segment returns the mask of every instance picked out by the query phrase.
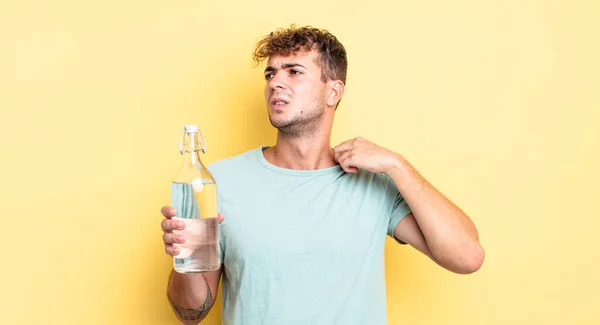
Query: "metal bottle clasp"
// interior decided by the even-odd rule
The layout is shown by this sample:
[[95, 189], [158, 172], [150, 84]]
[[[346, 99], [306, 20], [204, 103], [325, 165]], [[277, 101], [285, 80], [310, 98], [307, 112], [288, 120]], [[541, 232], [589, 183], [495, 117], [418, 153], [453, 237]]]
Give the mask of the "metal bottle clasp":
[[[202, 148], [193, 150], [196, 151], [200, 150], [203, 152], [201, 153], [206, 153], [206, 147], [205, 140], [203, 136], [203, 134], [200, 128], [195, 132], [198, 133], [199, 133], [201, 138], [201, 147]], [[182, 128], [180, 136], [179, 147], [180, 154], [183, 154], [184, 150], [183, 149], [183, 141], [185, 133], [186, 133], [184, 128]]]

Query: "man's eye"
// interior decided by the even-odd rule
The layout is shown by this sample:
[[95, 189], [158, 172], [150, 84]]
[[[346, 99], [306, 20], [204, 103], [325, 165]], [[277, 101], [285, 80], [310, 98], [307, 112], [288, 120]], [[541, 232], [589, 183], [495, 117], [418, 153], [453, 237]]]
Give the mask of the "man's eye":
[[300, 74], [300, 71], [292, 69], [290, 70], [291, 74]]
[[273, 77], [273, 75], [274, 74], [270, 73], [265, 75], [265, 79], [267, 79], [267, 80]]

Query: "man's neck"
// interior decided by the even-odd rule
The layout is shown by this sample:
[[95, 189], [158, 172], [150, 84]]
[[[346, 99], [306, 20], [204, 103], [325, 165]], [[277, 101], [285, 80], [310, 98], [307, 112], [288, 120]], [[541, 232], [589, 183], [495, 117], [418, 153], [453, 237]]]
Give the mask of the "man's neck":
[[329, 137], [299, 138], [288, 138], [278, 133], [276, 145], [270, 148], [264, 150], [265, 159], [274, 165], [284, 168], [300, 170], [312, 170], [328, 168], [336, 165], [332, 149], [330, 145]]

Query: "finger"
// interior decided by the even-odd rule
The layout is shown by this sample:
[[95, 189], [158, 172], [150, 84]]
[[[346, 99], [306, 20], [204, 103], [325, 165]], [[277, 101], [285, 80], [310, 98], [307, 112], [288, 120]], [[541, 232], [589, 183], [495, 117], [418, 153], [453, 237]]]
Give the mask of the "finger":
[[163, 235], [163, 240], [165, 244], [180, 244], [185, 242], [185, 238], [183, 235], [170, 233], [166, 233], [164, 234]]
[[340, 152], [340, 153], [350, 149], [356, 146], [356, 145], [364, 140], [362, 137], [355, 137], [357, 138], [350, 139], [343, 142], [333, 148], [335, 153], [336, 152]]
[[224, 220], [224, 215], [222, 213], [218, 213], [218, 223], [221, 224]]
[[169, 206], [163, 206], [161, 209], [161, 213], [162, 213], [164, 217], [170, 218], [175, 216], [176, 214], [176, 210], [173, 208]]
[[353, 166], [349, 166], [345, 168], [345, 171], [349, 173], [357, 173], [359, 170], [359, 168]]
[[173, 230], [180, 230], [185, 228], [185, 223], [181, 221], [168, 219], [164, 219], [161, 223], [161, 227], [163, 231], [163, 232], [167, 233], [172, 231]]
[[351, 161], [350, 161], [353, 156], [353, 151], [351, 150], [347, 150], [339, 154], [339, 161], [344, 163], [345, 164], [351, 163]]
[[171, 244], [166, 244], [165, 247], [165, 251], [168, 255], [173, 256], [175, 256], [179, 254], [180, 252], [179, 248], [176, 247]]
[[344, 150], [337, 148], [339, 149], [334, 149], [334, 159], [339, 163], [343, 156], [345, 154], [353, 151], [354, 147], [348, 147], [348, 148]]
[[338, 153], [338, 154], [348, 150], [352, 148], [353, 146], [352, 141], [354, 140], [348, 140], [341, 143], [333, 148], [334, 152], [334, 153]]
[[354, 166], [354, 162], [353, 158], [354, 156], [351, 150], [348, 150], [341, 154], [340, 153], [339, 161], [340, 165], [343, 169], [345, 171], [349, 173], [358, 172], [358, 167]]
[[350, 173], [355, 173], [359, 171], [358, 167], [352, 166], [351, 164], [345, 163], [341, 163], [340, 165], [345, 172]]
[[172, 231], [168, 225], [169, 219], [164, 219], [161, 223], [161, 230], [165, 233], [170, 233]]

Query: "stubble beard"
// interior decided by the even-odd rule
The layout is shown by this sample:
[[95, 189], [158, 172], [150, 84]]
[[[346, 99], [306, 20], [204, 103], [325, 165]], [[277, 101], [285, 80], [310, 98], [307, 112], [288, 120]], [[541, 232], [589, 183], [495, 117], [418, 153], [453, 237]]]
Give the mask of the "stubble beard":
[[325, 106], [323, 96], [319, 95], [301, 109], [300, 114], [296, 116], [291, 120], [280, 123], [275, 123], [269, 114], [269, 118], [272, 126], [277, 129], [282, 137], [287, 138], [309, 138], [315, 136], [322, 122], [325, 111]]

